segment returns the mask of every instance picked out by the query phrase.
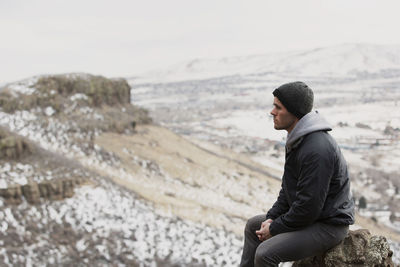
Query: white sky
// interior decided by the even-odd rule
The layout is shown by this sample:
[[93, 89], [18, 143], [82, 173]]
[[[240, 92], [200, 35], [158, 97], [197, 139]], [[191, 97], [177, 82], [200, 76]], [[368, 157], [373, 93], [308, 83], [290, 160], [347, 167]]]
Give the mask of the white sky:
[[399, 28], [400, 24], [400, 1], [372, 0], [292, 0], [257, 0], [203, 0], [199, 1], [181, 0], [114, 0], [110, 1], [98, 0], [0, 0], [0, 83], [9, 82], [40, 74], [74, 72], [85, 72], [107, 76], [130, 76], [154, 69], [162, 68], [184, 60], [197, 58], [260, 54], [276, 51], [296, 50], [348, 43], [400, 44]]

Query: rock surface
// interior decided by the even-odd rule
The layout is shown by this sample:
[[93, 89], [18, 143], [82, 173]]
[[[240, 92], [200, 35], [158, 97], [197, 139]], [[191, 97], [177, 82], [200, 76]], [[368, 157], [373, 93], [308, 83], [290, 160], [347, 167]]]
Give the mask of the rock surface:
[[18, 159], [25, 155], [32, 153], [32, 147], [27, 140], [19, 136], [14, 133], [9, 132], [8, 130], [2, 127], [0, 127], [0, 159], [7, 159], [11, 160], [14, 159]]
[[53, 180], [40, 182], [40, 183], [31, 182], [27, 184], [23, 185], [16, 185], [5, 188], [0, 188], [0, 195], [4, 200], [6, 204], [20, 204], [24, 197], [29, 203], [34, 204], [39, 203], [41, 198], [51, 200], [61, 200], [65, 198], [72, 197], [74, 194], [74, 190], [75, 186], [79, 185], [85, 181], [78, 179], [55, 179]]
[[368, 266], [375, 267], [390, 267], [395, 266], [392, 260], [393, 253], [390, 249], [389, 245], [385, 237], [381, 236], [372, 236], [366, 228], [354, 231], [350, 231], [346, 238], [338, 245], [322, 255], [311, 257], [298, 261], [293, 264], [293, 267], [308, 267], [312, 266], [333, 267], [337, 266], [348, 267]]
[[[60, 75], [44, 76], [39, 79], [35, 85], [38, 90], [43, 93], [49, 93], [45, 95], [47, 98], [52, 95], [59, 96], [59, 95], [68, 96], [78, 93], [84, 94], [88, 96], [88, 100], [92, 106], [100, 106], [104, 104], [110, 105], [112, 106], [118, 104], [126, 104], [130, 103], [131, 94], [129, 85], [125, 79], [108, 79], [102, 76], [88, 75], [75, 75], [71, 74], [69, 75]], [[50, 105], [54, 103], [54, 101], [49, 101]], [[53, 89], [56, 93], [50, 93]], [[43, 97], [39, 98], [43, 101]]]

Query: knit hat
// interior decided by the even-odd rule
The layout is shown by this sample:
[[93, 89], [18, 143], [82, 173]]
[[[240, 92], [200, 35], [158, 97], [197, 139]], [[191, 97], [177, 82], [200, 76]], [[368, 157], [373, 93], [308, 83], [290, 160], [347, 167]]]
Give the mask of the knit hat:
[[304, 115], [308, 113], [312, 110], [314, 97], [313, 92], [305, 83], [298, 81], [297, 82], [287, 83], [282, 85], [273, 91], [273, 95], [278, 98], [280, 102], [284, 105], [287, 110], [298, 118], [301, 119]]

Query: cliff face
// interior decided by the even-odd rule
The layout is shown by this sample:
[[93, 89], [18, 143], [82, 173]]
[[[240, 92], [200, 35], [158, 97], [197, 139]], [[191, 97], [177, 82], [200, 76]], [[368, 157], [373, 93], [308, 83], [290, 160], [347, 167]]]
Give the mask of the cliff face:
[[[61, 200], [68, 197], [72, 197], [74, 193], [74, 188], [85, 182], [88, 179], [76, 178], [63, 178], [37, 182], [26, 177], [27, 184], [22, 185], [14, 182], [14, 184], [12, 179], [8, 179], [10, 185], [5, 188], [0, 188], [0, 195], [4, 200], [5, 204], [20, 204], [24, 199], [31, 204], [36, 204], [40, 203], [41, 199], [52, 200]], [[3, 163], [5, 162], [17, 164], [22, 160], [26, 160], [28, 162], [33, 162], [39, 160], [48, 160], [44, 153], [38, 153], [38, 147], [31, 143], [27, 139], [13, 133], [2, 127], [0, 127], [0, 162]]]
[[[97, 76], [86, 74], [68, 74], [66, 75], [43, 76], [33, 80], [28, 84], [21, 85], [19, 84], [6, 86], [0, 93], [0, 104], [2, 111], [11, 114], [22, 111], [32, 111], [45, 117], [56, 117], [61, 120], [73, 120], [81, 130], [92, 131], [97, 129], [122, 133], [124, 132], [133, 131], [136, 124], [142, 124], [151, 123], [151, 119], [148, 114], [147, 110], [134, 106], [130, 104], [131, 95], [130, 91], [131, 89], [125, 79], [108, 79], [101, 76]], [[23, 91], [20, 87], [24, 87]]]
[[63, 112], [67, 106], [66, 102], [68, 98], [74, 95], [79, 98], [89, 106], [98, 107], [105, 105], [113, 106], [126, 104], [130, 104], [130, 87], [125, 80], [121, 79], [112, 80], [103, 77], [86, 74], [69, 74], [67, 75], [62, 75], [44, 76], [40, 77], [34, 81], [22, 92], [17, 90], [13, 90], [12, 86], [6, 86], [0, 94], [0, 103], [4, 111], [11, 113], [17, 110], [29, 110], [33, 108], [42, 107], [46, 108], [51, 107], [58, 112]]
[[[40, 92], [45, 94], [48, 93], [47, 98], [54, 94], [54, 97], [71, 96], [75, 94], [83, 94], [87, 96], [90, 105], [99, 107], [105, 105], [114, 106], [118, 104], [129, 104], [131, 97], [130, 87], [125, 79], [108, 79], [102, 76], [86, 75], [74, 75], [58, 75], [45, 77], [41, 77], [34, 86]], [[54, 104], [54, 99], [49, 98], [49, 104]], [[55, 91], [55, 94], [50, 92]]]

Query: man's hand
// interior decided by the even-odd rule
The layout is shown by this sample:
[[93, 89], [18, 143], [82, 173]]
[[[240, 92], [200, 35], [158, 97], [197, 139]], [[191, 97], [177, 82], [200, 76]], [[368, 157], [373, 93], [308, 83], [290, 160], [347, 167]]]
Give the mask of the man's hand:
[[273, 220], [269, 219], [268, 219], [261, 224], [261, 228], [260, 229], [256, 231], [256, 235], [257, 235], [260, 241], [264, 241], [272, 237], [269, 230], [269, 227]]

